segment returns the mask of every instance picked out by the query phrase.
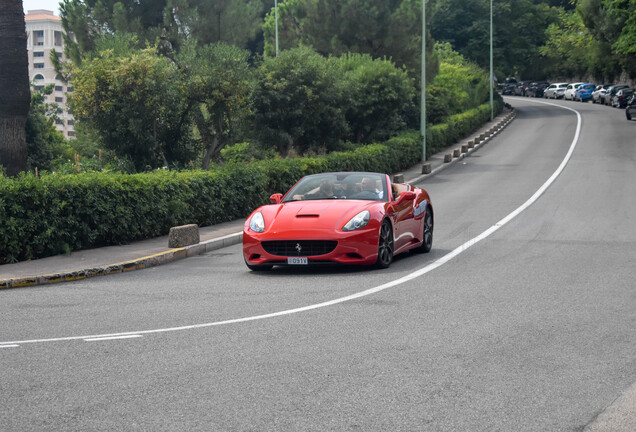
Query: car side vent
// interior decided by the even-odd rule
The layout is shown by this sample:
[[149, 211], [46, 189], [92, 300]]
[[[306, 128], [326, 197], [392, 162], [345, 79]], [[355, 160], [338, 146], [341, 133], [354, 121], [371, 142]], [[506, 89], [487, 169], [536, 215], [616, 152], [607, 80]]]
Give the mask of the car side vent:
[[320, 216], [317, 214], [300, 214], [295, 216], [298, 218], [317, 218]]

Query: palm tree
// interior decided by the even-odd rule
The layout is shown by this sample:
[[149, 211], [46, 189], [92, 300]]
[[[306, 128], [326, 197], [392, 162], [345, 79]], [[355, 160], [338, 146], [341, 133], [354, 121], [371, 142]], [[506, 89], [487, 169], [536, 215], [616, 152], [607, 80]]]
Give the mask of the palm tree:
[[26, 169], [27, 152], [25, 127], [30, 104], [30, 93], [28, 73], [27, 39], [22, 0], [0, 0], [0, 76], [2, 80], [0, 84], [0, 165], [4, 166], [8, 175], [13, 176]]

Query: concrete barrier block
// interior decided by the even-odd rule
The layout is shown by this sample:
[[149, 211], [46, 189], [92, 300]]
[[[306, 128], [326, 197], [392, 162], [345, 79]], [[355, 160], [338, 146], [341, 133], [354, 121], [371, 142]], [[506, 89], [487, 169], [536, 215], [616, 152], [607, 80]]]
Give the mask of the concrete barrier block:
[[461, 153], [467, 153], [468, 149], [468, 144], [463, 144], [461, 147]]
[[393, 182], [396, 183], [404, 183], [404, 174], [402, 173], [398, 173], [393, 176]]
[[431, 172], [431, 164], [427, 162], [422, 164], [422, 169], [421, 173], [424, 174], [430, 174]]
[[461, 152], [459, 148], [453, 150], [453, 157], [458, 158], [461, 154]]
[[451, 162], [453, 157], [452, 154], [449, 153], [444, 155], [444, 163], [448, 163]]
[[196, 224], [189, 224], [170, 228], [169, 235], [169, 239], [168, 248], [178, 248], [187, 246], [199, 243], [200, 239], [198, 225]]

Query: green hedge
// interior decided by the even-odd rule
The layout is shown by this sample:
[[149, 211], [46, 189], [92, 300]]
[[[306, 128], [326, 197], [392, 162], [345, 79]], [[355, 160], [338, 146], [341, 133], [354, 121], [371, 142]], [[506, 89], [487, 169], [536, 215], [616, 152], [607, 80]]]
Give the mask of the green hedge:
[[[408, 132], [380, 144], [367, 145], [348, 152], [336, 152], [313, 158], [279, 159], [260, 161], [249, 164], [233, 164], [214, 171], [194, 171], [180, 172], [159, 170], [151, 173], [131, 175], [99, 173], [72, 175], [47, 175], [39, 179], [29, 174], [14, 179], [0, 177], [0, 264], [44, 257], [77, 250], [130, 242], [166, 234], [172, 226], [194, 223], [204, 226], [245, 217], [256, 207], [267, 202], [271, 193], [287, 191], [298, 179], [307, 174], [329, 171], [369, 171], [393, 173], [406, 169], [421, 160], [421, 140], [418, 132]], [[432, 126], [427, 131], [427, 153], [432, 154], [472, 132], [490, 118], [490, 110], [487, 104], [451, 118], [448, 124]], [[498, 103], [497, 112], [502, 109]]]

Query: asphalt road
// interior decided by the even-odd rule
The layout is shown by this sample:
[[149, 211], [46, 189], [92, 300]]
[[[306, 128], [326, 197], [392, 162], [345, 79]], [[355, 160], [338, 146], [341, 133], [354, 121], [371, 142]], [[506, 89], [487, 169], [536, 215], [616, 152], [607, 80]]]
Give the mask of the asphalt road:
[[[636, 143], [636, 122], [626, 122], [623, 111], [589, 104], [558, 102], [548, 105], [523, 98], [508, 98], [518, 111], [516, 120], [484, 148], [421, 185], [430, 192], [437, 215], [432, 253], [400, 257], [386, 270], [339, 268], [297, 269], [278, 268], [263, 274], [248, 272], [239, 245], [152, 269], [77, 282], [0, 292], [0, 342], [19, 341], [0, 349], [0, 431], [559, 431], [634, 430], [636, 367]], [[534, 202], [528, 202], [566, 161], [567, 165]], [[581, 115], [579, 140], [577, 113], [554, 105], [575, 108]], [[520, 207], [520, 213], [508, 221], [503, 219]], [[475, 244], [474, 240], [490, 228], [490, 234]]]

